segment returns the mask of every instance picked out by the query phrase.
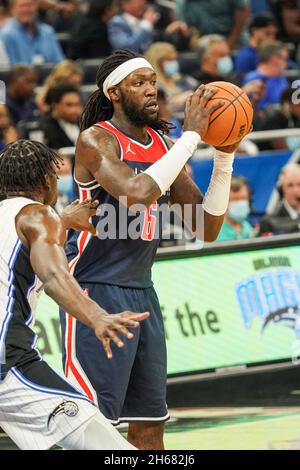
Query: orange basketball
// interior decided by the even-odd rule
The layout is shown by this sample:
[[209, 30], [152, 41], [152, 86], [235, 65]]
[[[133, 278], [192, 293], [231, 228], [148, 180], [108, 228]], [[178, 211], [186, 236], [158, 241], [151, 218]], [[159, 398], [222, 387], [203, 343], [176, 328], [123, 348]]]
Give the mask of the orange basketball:
[[207, 132], [202, 138], [204, 142], [213, 146], [221, 147], [234, 144], [248, 134], [251, 129], [253, 116], [253, 107], [248, 97], [241, 88], [231, 83], [219, 81], [210, 83], [208, 85], [218, 89], [217, 93], [213, 97], [207, 104], [208, 107], [220, 100], [226, 102], [223, 106], [214, 111], [210, 117], [209, 126]]

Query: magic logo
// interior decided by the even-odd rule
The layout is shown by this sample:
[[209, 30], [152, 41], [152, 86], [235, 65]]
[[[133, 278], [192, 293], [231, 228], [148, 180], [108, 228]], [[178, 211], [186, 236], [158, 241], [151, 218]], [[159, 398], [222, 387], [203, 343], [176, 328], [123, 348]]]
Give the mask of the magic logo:
[[295, 333], [297, 338], [300, 338], [300, 272], [290, 268], [263, 271], [248, 277], [236, 284], [235, 289], [236, 294], [245, 327], [249, 329], [252, 325], [253, 318], [257, 317], [261, 319], [262, 325], [262, 332], [267, 328], [270, 323], [277, 324], [291, 328]]

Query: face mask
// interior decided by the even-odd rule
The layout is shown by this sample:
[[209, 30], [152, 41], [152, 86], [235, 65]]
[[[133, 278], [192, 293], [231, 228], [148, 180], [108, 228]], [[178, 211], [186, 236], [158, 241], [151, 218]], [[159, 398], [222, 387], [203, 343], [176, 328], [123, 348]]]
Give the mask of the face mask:
[[226, 56], [219, 59], [218, 58], [217, 66], [218, 72], [221, 76], [230, 74], [232, 72], [233, 68], [233, 62], [231, 57], [230, 56]]
[[247, 218], [250, 212], [250, 205], [248, 200], [242, 200], [238, 201], [234, 201], [229, 203], [228, 210], [228, 216], [233, 220], [240, 223], [244, 222]]
[[163, 64], [164, 73], [169, 77], [170, 77], [178, 73], [179, 71], [179, 64], [177, 60], [171, 60], [173, 61], [168, 61]]
[[57, 182], [58, 189], [58, 193], [61, 194], [65, 195], [70, 199], [74, 198], [73, 197], [73, 179], [71, 175], [67, 175], [63, 176], [60, 176]]

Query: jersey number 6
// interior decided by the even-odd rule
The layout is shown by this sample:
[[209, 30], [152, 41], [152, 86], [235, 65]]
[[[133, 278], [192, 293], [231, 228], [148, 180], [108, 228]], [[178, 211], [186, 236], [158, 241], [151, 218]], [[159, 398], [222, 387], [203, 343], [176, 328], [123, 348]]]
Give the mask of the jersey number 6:
[[157, 202], [155, 202], [150, 206], [149, 206], [145, 212], [145, 216], [142, 230], [141, 239], [145, 241], [152, 241], [154, 238], [157, 218], [156, 215], [151, 213], [151, 211], [156, 211], [157, 209]]

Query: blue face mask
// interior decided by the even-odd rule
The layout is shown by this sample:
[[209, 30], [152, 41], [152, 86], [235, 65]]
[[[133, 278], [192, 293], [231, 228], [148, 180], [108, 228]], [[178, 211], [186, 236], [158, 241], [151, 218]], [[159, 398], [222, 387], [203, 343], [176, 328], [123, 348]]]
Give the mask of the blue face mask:
[[65, 195], [67, 196], [69, 200], [73, 199], [73, 179], [71, 175], [66, 175], [62, 176], [59, 176], [59, 178], [57, 182], [58, 192], [60, 194]]
[[178, 73], [179, 73], [179, 64], [177, 60], [173, 60], [171, 61], [166, 61], [163, 65], [163, 69], [165, 74], [169, 77], [170, 77]]
[[230, 74], [233, 70], [233, 62], [231, 57], [230, 56], [226, 56], [219, 59], [218, 58], [217, 66], [219, 75], [223, 76], [226, 75]]
[[247, 218], [250, 212], [250, 205], [248, 200], [241, 200], [237, 201], [234, 201], [229, 203], [228, 210], [228, 216], [233, 220], [240, 223], [244, 222]]

